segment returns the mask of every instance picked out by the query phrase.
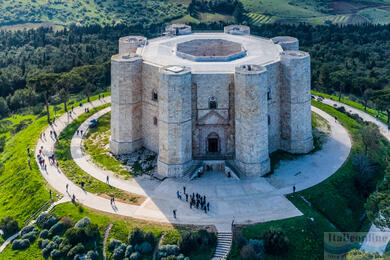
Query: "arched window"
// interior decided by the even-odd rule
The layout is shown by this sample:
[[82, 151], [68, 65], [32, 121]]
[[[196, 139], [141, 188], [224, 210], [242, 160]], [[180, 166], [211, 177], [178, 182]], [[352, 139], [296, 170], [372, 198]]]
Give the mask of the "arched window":
[[153, 90], [152, 95], [152, 100], [154, 101], [158, 101], [158, 94], [156, 90]]
[[271, 100], [271, 90], [272, 89], [268, 88], [267, 93], [267, 100]]
[[268, 114], [268, 125], [272, 124], [271, 123], [271, 118]]
[[158, 123], [158, 121], [157, 117], [154, 117], [153, 119], [153, 123], [156, 127]]
[[217, 109], [217, 102], [215, 97], [210, 97], [209, 100], [209, 109]]

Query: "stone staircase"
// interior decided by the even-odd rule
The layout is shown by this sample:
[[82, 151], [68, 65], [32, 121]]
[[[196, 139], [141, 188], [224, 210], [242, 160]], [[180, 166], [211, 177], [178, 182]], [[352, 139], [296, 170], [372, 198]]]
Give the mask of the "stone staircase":
[[229, 232], [218, 232], [217, 239], [217, 245], [215, 253], [212, 259], [213, 260], [224, 260], [228, 257], [227, 256], [229, 253], [232, 243], [232, 233], [231, 231]]

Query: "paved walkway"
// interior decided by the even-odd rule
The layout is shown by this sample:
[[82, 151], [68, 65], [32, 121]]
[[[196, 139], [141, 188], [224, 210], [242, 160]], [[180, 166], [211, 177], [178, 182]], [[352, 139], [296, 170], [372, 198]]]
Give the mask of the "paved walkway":
[[[237, 223], [246, 224], [274, 220], [302, 215], [298, 209], [282, 195], [292, 192], [292, 186], [296, 184], [297, 190], [304, 189], [320, 182], [333, 174], [348, 156], [351, 144], [348, 134], [344, 128], [325, 113], [314, 108], [313, 109], [330, 122], [332, 132], [322, 150], [315, 153], [303, 156], [297, 160], [282, 162], [271, 178], [243, 178], [239, 181], [229, 178], [219, 172], [212, 172], [205, 174], [202, 178], [191, 181], [180, 179], [168, 178], [162, 182], [158, 182], [145, 177], [124, 180], [109, 171], [105, 171], [95, 166], [81, 150], [82, 141], [80, 136], [74, 135], [71, 144], [71, 151], [76, 163], [90, 175], [106, 183], [106, 176], [110, 175], [109, 184], [118, 188], [148, 197], [144, 203], [139, 206], [117, 202], [113, 205], [106, 199], [85, 191], [68, 180], [61, 170], [52, 165], [47, 165], [47, 171], [41, 169], [43, 176], [57, 191], [69, 197], [75, 195], [77, 201], [85, 206], [103, 211], [131, 217], [155, 221], [188, 224], [203, 224], [230, 225], [233, 219]], [[108, 97], [103, 100], [98, 100], [74, 109], [71, 117], [64, 115], [56, 120], [56, 124], [46, 130], [46, 139], [38, 141], [36, 154], [43, 145], [45, 156], [53, 153], [55, 144], [54, 139], [50, 138], [49, 131], [53, 128], [58, 134], [74, 119], [84, 112], [84, 108], [98, 106], [111, 101]], [[187, 192], [193, 192], [205, 195], [210, 203], [210, 212], [206, 214], [198, 210], [189, 208], [189, 204], [176, 198], [176, 190], [182, 190], [183, 186], [187, 187]], [[79, 127], [85, 131], [91, 118], [96, 118], [108, 112], [109, 107], [88, 119]], [[172, 209], [177, 209], [177, 219], [172, 218]], [[293, 168], [298, 173], [291, 173]], [[66, 184], [70, 185], [66, 192]]]
[[[348, 112], [352, 113], [357, 114], [364, 120], [376, 124], [379, 128], [381, 134], [390, 142], [390, 132], [387, 125], [378, 119], [368, 114], [361, 110], [352, 107], [342, 103], [329, 99], [323, 99], [322, 103], [338, 107], [343, 106]], [[361, 249], [367, 252], [375, 252], [383, 254], [387, 244], [390, 242], [390, 229], [386, 228], [381, 230], [373, 224], [372, 224], [370, 228], [369, 232], [366, 237], [373, 237], [378, 232], [387, 232], [387, 239], [378, 246], [378, 243], [375, 243], [375, 241], [365, 240], [361, 247]]]

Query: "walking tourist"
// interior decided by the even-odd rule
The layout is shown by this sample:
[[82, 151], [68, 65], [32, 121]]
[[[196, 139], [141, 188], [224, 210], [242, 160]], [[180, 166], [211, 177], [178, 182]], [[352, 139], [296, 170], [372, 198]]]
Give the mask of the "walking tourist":
[[176, 210], [177, 209], [173, 210], [173, 214], [175, 220], [176, 218]]

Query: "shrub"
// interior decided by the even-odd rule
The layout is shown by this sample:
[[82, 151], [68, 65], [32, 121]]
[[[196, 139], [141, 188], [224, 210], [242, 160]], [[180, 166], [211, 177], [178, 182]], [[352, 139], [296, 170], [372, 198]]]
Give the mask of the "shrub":
[[36, 231], [36, 228], [32, 225], [28, 226], [27, 226], [23, 228], [22, 228], [20, 233], [21, 235], [22, 236], [33, 231], [35, 229]]
[[63, 255], [67, 255], [67, 254], [72, 247], [70, 244], [65, 244], [65, 245], [62, 243], [59, 248], [60, 248], [60, 250], [62, 254]]
[[113, 256], [114, 260], [122, 260], [125, 256], [126, 249], [126, 245], [122, 243], [116, 247], [113, 252]]
[[85, 260], [98, 260], [99, 255], [94, 251], [90, 250], [92, 251], [88, 251], [88, 253], [86, 255]]
[[288, 239], [284, 232], [280, 229], [275, 229], [271, 227], [270, 229], [265, 232], [264, 237], [264, 246], [266, 253], [273, 255], [279, 255], [284, 253], [288, 251]]
[[83, 228], [87, 226], [91, 223], [90, 219], [87, 217], [85, 217], [81, 219], [75, 224], [75, 228]]
[[73, 227], [74, 223], [73, 220], [66, 216], [64, 217], [63, 218], [62, 216], [61, 221], [64, 225], [66, 229]]
[[137, 227], [132, 231], [130, 232], [128, 240], [130, 245], [135, 245], [140, 244], [145, 241], [145, 234], [143, 230]]
[[55, 224], [58, 222], [58, 218], [56, 215], [45, 213], [41, 213], [43, 214], [40, 214], [36, 221], [37, 226], [41, 228], [49, 229]]
[[123, 243], [121, 242], [120, 241], [115, 239], [111, 239], [108, 246], [108, 251], [113, 252], [117, 246], [121, 245]]
[[63, 240], [63, 238], [57, 235], [58, 236], [54, 236], [53, 241], [55, 243], [59, 246], [62, 242]]
[[91, 224], [89, 225], [85, 228], [85, 230], [86, 234], [89, 240], [95, 240], [99, 238], [100, 236], [100, 234], [99, 229], [97, 224]]
[[42, 249], [47, 247], [47, 246], [50, 242], [50, 240], [46, 239], [42, 239], [44, 240], [38, 240], [38, 247]]
[[140, 260], [141, 258], [141, 254], [139, 252], [135, 252], [130, 255], [129, 260]]
[[240, 251], [240, 254], [243, 260], [252, 260], [256, 259], [256, 254], [253, 245], [249, 244], [243, 246]]
[[77, 245], [70, 249], [68, 253], [67, 252], [67, 257], [72, 258], [78, 254], [86, 252], [85, 251], [85, 250], [84, 246], [80, 243], [77, 244]]
[[155, 237], [153, 233], [154, 232], [148, 231], [147, 231], [145, 235], [145, 241], [150, 243], [150, 245], [154, 245], [155, 243]]
[[12, 249], [15, 250], [20, 250], [27, 249], [30, 245], [30, 241], [27, 239], [17, 239], [13, 241], [12, 245]]
[[198, 243], [197, 242], [197, 238], [196, 233], [190, 232], [184, 232], [179, 242], [180, 251], [186, 254], [190, 253], [193, 249], [197, 247]]
[[36, 220], [36, 224], [39, 228], [43, 228], [44, 225], [46, 221], [50, 215], [50, 214], [44, 212], [40, 214]]
[[142, 254], [146, 254], [152, 251], [152, 247], [150, 243], [145, 241], [146, 242], [144, 242], [139, 246], [139, 250]]
[[253, 247], [255, 251], [258, 258], [263, 258], [265, 254], [264, 243], [264, 241], [262, 240], [250, 239], [249, 242]]
[[134, 251], [134, 249], [132, 245], [128, 245], [130, 246], [127, 246], [125, 254], [126, 259], [127, 258], [131, 257], [130, 256]]
[[49, 252], [51, 251], [45, 248], [42, 250], [42, 255], [45, 259], [49, 258], [51, 252]]
[[39, 238], [45, 239], [48, 238], [49, 232], [47, 229], [43, 229], [40, 233]]
[[212, 232], [207, 232], [209, 231], [203, 229], [198, 231], [198, 242], [201, 246], [203, 249], [212, 247], [216, 246], [217, 240], [216, 234]]
[[51, 251], [50, 255], [52, 259], [57, 259], [61, 258], [62, 255], [60, 251], [56, 249], [52, 250], [54, 251]]
[[238, 232], [236, 232], [234, 236], [234, 241], [236, 245], [237, 243], [237, 247], [240, 249], [244, 246], [248, 244], [248, 241], [239, 230]]
[[25, 234], [20, 238], [25, 239], [26, 239], [30, 241], [30, 243], [34, 242], [37, 237], [38, 236], [37, 231], [33, 231], [31, 232], [30, 232], [26, 234]]
[[84, 229], [74, 228], [70, 228], [65, 232], [64, 236], [71, 245], [75, 245], [79, 243], [83, 243], [87, 241], [88, 239], [88, 238]]
[[60, 234], [65, 230], [65, 226], [62, 222], [58, 222], [52, 226], [49, 230], [49, 236], [52, 237], [58, 234]]
[[5, 238], [14, 234], [19, 230], [18, 223], [13, 217], [7, 216], [9, 217], [4, 217], [0, 222], [0, 229], [3, 230], [4, 234]]
[[58, 245], [57, 244], [53, 242], [49, 242], [45, 248], [51, 252], [53, 250], [58, 248]]
[[158, 254], [159, 258], [163, 257], [167, 257], [168, 256], [173, 255], [177, 256], [179, 253], [179, 247], [176, 245], [161, 245], [158, 250]]

